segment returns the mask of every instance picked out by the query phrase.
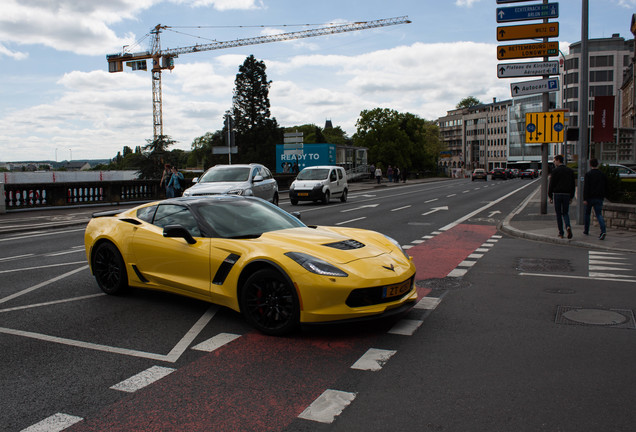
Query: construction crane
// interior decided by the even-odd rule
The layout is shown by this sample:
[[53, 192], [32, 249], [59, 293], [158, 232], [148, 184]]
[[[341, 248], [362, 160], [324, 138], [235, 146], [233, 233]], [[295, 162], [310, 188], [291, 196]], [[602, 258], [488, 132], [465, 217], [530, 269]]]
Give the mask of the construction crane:
[[160, 33], [164, 30], [172, 27], [158, 24], [150, 31], [151, 45], [150, 51], [133, 53], [127, 52], [127, 46], [118, 54], [106, 55], [110, 73], [122, 72], [124, 62], [134, 70], [147, 70], [146, 60], [152, 59], [153, 132], [154, 140], [163, 135], [162, 106], [161, 75], [163, 70], [173, 70], [175, 58], [182, 54], [259, 44], [320, 36], [381, 27], [402, 24], [411, 23], [407, 16], [337, 25], [331, 25], [308, 30], [284, 33], [273, 35], [248, 38], [171, 49], [161, 50]]

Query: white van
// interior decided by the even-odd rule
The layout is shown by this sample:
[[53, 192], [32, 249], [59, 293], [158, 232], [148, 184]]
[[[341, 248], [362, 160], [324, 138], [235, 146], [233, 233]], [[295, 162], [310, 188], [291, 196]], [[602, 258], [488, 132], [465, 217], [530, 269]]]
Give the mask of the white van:
[[347, 202], [348, 186], [346, 174], [344, 168], [337, 166], [311, 166], [303, 169], [298, 175], [290, 187], [289, 194], [291, 204], [296, 205], [300, 201], [321, 201], [325, 204], [329, 203], [332, 197], [339, 197], [341, 202]]

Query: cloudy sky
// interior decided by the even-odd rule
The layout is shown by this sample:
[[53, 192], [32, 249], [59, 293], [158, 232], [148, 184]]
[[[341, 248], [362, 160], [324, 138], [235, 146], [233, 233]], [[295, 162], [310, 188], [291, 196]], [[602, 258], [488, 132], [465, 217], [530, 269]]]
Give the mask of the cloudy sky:
[[[319, 1], [285, 0], [1, 0], [0, 15], [0, 162], [27, 160], [55, 160], [112, 158], [125, 146], [143, 145], [153, 136], [151, 73], [127, 68], [121, 73], [109, 73], [105, 55], [119, 53], [126, 44], [136, 52], [150, 49], [149, 31], [158, 24], [171, 26], [161, 33], [161, 49], [167, 49], [307, 29], [303, 24], [347, 23], [408, 15], [412, 23], [313, 38], [185, 54], [175, 59], [175, 68], [162, 74], [164, 133], [178, 142], [174, 148], [190, 149], [193, 139], [222, 127], [223, 115], [231, 106], [234, 79], [243, 60], [251, 54], [265, 62], [270, 86], [271, 113], [283, 127], [311, 123], [322, 126], [327, 118], [353, 135], [360, 110], [382, 107], [416, 114], [431, 121], [445, 114], [463, 98], [472, 95], [485, 102], [510, 98], [510, 79], [496, 79], [496, 7], [516, 5], [497, 5], [494, 0], [325, 0]], [[615, 32], [629, 40], [632, 13], [636, 13], [636, 0], [590, 0], [589, 38], [611, 37]], [[581, 0], [560, 0], [560, 48], [567, 53], [569, 43], [581, 40]]]

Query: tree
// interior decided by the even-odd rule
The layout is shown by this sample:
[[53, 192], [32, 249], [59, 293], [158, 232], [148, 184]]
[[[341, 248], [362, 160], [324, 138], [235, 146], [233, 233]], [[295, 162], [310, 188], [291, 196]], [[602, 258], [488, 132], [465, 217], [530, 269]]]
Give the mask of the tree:
[[480, 100], [473, 96], [468, 96], [460, 101], [455, 108], [459, 109], [464, 108], [469, 108], [483, 103]]
[[256, 60], [251, 54], [239, 68], [239, 72], [236, 76], [232, 112], [234, 120], [234, 129], [236, 133], [236, 142], [239, 148], [238, 160], [244, 162], [258, 162], [268, 165], [275, 163], [275, 145], [283, 141], [282, 132], [275, 119], [270, 118], [270, 112], [269, 89], [271, 82], [267, 80], [266, 69], [264, 62]]
[[139, 171], [141, 179], [160, 179], [163, 171], [163, 167], [164, 163], [177, 164], [178, 161], [170, 160], [173, 158], [167, 158], [167, 148], [177, 142], [165, 135], [161, 135], [153, 140], [147, 140], [147, 144], [143, 148], [143, 153], [144, 158], [140, 161]]
[[369, 148], [369, 162], [374, 163], [379, 163], [385, 168], [389, 165], [397, 166], [402, 169], [413, 170], [436, 170], [437, 160], [442, 147], [438, 126], [411, 113], [400, 113], [394, 110], [382, 108], [362, 111], [356, 124], [357, 130], [353, 137], [354, 145]]

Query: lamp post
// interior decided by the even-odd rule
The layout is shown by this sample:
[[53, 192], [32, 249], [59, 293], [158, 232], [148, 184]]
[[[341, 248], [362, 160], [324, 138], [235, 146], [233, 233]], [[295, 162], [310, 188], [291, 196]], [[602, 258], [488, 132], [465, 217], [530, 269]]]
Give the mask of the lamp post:
[[585, 212], [583, 202], [583, 198], [584, 176], [587, 171], [588, 158], [589, 120], [589, 104], [589, 50], [588, 46], [589, 8], [589, 0], [582, 0], [581, 60], [580, 77], [580, 90], [579, 113], [580, 130], [579, 137], [578, 180], [577, 185], [578, 189], [577, 198], [577, 223], [581, 225], [584, 224], [584, 216]]

